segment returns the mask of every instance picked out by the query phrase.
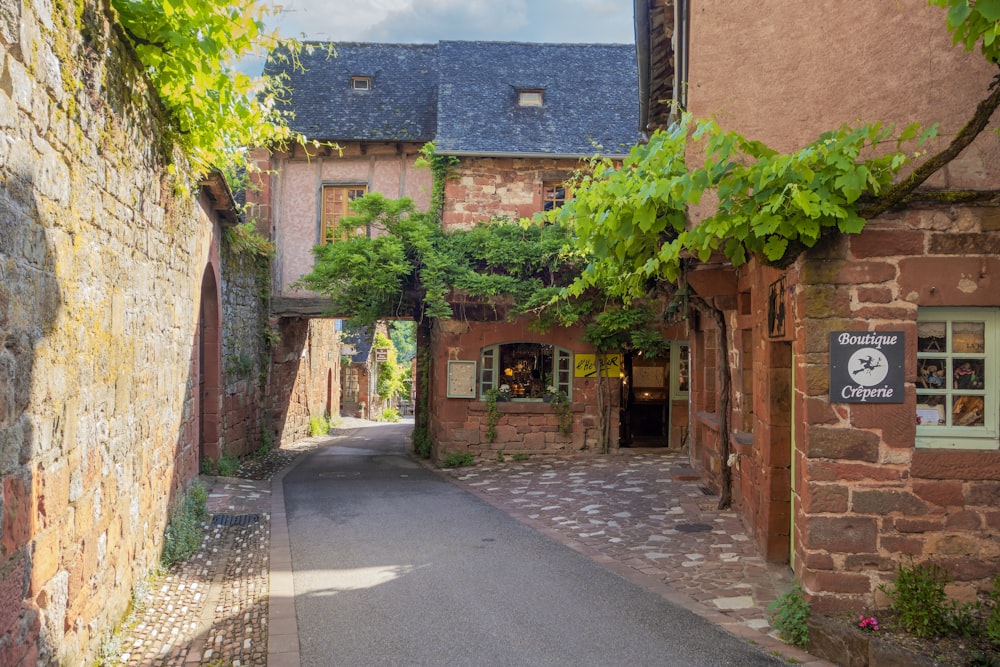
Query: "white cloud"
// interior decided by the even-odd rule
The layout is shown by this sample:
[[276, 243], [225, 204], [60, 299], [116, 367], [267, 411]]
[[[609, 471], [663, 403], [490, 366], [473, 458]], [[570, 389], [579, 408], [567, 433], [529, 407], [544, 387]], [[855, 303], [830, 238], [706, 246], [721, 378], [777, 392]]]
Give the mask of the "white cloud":
[[443, 40], [479, 40], [557, 42], [631, 42], [633, 38], [632, 1], [626, 0], [285, 0], [282, 12], [269, 21], [286, 37], [302, 37], [311, 40], [340, 41], [432, 42]]

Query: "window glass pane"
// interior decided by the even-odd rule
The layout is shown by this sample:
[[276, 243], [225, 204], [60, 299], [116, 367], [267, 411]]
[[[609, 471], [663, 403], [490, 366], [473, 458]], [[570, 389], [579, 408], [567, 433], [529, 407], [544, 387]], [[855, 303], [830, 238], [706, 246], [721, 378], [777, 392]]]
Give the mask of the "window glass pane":
[[984, 367], [985, 361], [982, 359], [974, 359], [956, 358], [953, 362], [954, 369], [953, 376], [953, 388], [963, 390], [984, 388]]
[[985, 346], [985, 322], [954, 322], [952, 326], [952, 352], [959, 353], [983, 353]]
[[920, 358], [918, 362], [918, 374], [917, 389], [939, 390], [947, 389], [947, 359], [938, 357], [929, 357], [927, 358]]
[[491, 389], [495, 388], [495, 346], [483, 349], [480, 367], [481, 371], [480, 392], [483, 394]]
[[917, 424], [924, 426], [941, 426], [946, 425], [946, 418], [945, 409], [946, 397], [943, 395], [931, 395], [918, 397], [917, 412]]
[[947, 324], [944, 322], [918, 322], [917, 330], [918, 332], [918, 352], [942, 352], [946, 350], [946, 336]]
[[955, 395], [953, 398], [952, 417], [952, 426], [983, 426], [985, 422], [984, 400], [984, 396], [962, 395]]
[[682, 345], [678, 347], [680, 357], [678, 367], [678, 392], [689, 392], [689, 376], [688, 367], [689, 345]]

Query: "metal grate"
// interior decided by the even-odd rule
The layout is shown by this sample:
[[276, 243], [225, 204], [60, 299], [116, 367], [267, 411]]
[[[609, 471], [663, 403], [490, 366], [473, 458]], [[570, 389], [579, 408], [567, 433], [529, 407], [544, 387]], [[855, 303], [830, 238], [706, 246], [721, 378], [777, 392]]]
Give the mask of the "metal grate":
[[713, 496], [715, 495], [713, 491], [709, 488], [705, 486], [698, 486], [699, 489], [704, 495], [709, 496]]
[[212, 526], [246, 526], [260, 522], [260, 514], [254, 514], [233, 515], [229, 514], [214, 514], [212, 520]]

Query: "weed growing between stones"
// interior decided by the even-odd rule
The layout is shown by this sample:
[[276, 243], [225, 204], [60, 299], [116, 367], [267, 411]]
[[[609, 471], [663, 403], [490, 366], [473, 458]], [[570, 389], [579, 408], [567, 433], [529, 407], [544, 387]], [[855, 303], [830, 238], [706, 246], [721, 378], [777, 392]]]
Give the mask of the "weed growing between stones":
[[317, 417], [315, 416], [310, 416], [310, 422], [309, 433], [312, 437], [329, 435], [330, 425], [329, 418], [325, 415]]
[[381, 422], [388, 422], [395, 423], [401, 421], [401, 416], [398, 410], [394, 408], [386, 408], [376, 417], [376, 421]]
[[811, 612], [810, 603], [805, 600], [800, 584], [796, 582], [789, 591], [769, 605], [770, 619], [772, 625], [778, 632], [781, 639], [796, 646], [803, 647], [807, 645], [809, 640], [808, 620]]
[[455, 468], [473, 465], [475, 458], [471, 452], [448, 452], [441, 464], [441, 468]]
[[208, 516], [206, 503], [208, 496], [205, 486], [199, 481], [195, 481], [172, 513], [166, 529], [161, 561], [164, 567], [169, 567], [190, 557], [198, 548], [202, 541], [204, 530], [204, 523]]

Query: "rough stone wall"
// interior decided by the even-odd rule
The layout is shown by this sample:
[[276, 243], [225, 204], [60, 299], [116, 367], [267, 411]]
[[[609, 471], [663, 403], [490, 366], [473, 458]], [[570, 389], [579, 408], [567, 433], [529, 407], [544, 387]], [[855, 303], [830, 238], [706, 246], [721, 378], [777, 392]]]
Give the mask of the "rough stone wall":
[[275, 446], [292, 443], [309, 436], [310, 417], [333, 416], [339, 414], [340, 394], [340, 335], [332, 319], [280, 318], [272, 325], [280, 337], [272, 352], [272, 367], [267, 398], [269, 429]]
[[[492, 442], [488, 441], [485, 402], [477, 399], [449, 398], [447, 384], [448, 359], [478, 360], [482, 347], [500, 343], [526, 341], [558, 345], [576, 353], [593, 353], [593, 349], [582, 341], [582, 331], [578, 328], [561, 328], [542, 334], [530, 330], [528, 318], [522, 318], [515, 322], [484, 322], [445, 320], [436, 322], [430, 340], [429, 399], [429, 433], [435, 445], [433, 455], [439, 459], [449, 452], [472, 452], [478, 456], [494, 458], [498, 450], [508, 455], [518, 453], [569, 453], [583, 451], [596, 454], [601, 450], [597, 406], [597, 379], [573, 377], [572, 404], [573, 424], [570, 434], [560, 432], [558, 418], [551, 405], [541, 402], [498, 402], [500, 417], [495, 427], [496, 437]], [[608, 378], [611, 397], [610, 420], [611, 447], [617, 447], [619, 390], [617, 378]]]
[[260, 448], [264, 414], [260, 409], [263, 404], [270, 364], [270, 350], [263, 332], [271, 327], [267, 315], [267, 295], [270, 285], [270, 264], [265, 260], [246, 253], [239, 253], [224, 241], [221, 251], [222, 350], [224, 381], [224, 396], [220, 421], [220, 435], [222, 452], [239, 457]]
[[441, 222], [445, 229], [470, 227], [476, 223], [499, 217], [514, 220], [531, 216], [543, 210], [543, 182], [550, 181], [560, 182], [568, 178], [579, 165], [579, 160], [536, 158], [493, 158], [461, 157], [459, 166], [453, 169], [445, 184], [445, 208]]
[[[859, 235], [844, 237], [824, 249], [810, 254], [789, 276], [795, 283], [793, 307], [796, 315], [796, 542], [799, 577], [821, 608], [856, 609], [877, 597], [877, 585], [893, 578], [895, 564], [909, 556], [943, 565], [955, 582], [949, 592], [966, 600], [1000, 571], [1000, 450], [983, 451], [915, 448], [916, 319], [919, 306], [1000, 306], [1000, 293], [994, 282], [1000, 274], [1000, 217], [993, 208], [954, 208], [911, 211], [881, 218]], [[902, 330], [907, 337], [906, 396], [902, 404], [831, 404], [829, 400], [829, 332], [838, 330]]]
[[26, 0], [0, 3], [0, 446], [0, 665], [79, 664], [92, 661], [101, 638], [114, 627], [126, 609], [133, 582], [157, 562], [168, 508], [198, 471], [197, 333], [200, 290], [212, 243], [213, 224], [193, 196], [177, 197], [160, 150], [165, 145], [143, 77], [106, 20], [104, 4], [88, 0], [77, 4]]

